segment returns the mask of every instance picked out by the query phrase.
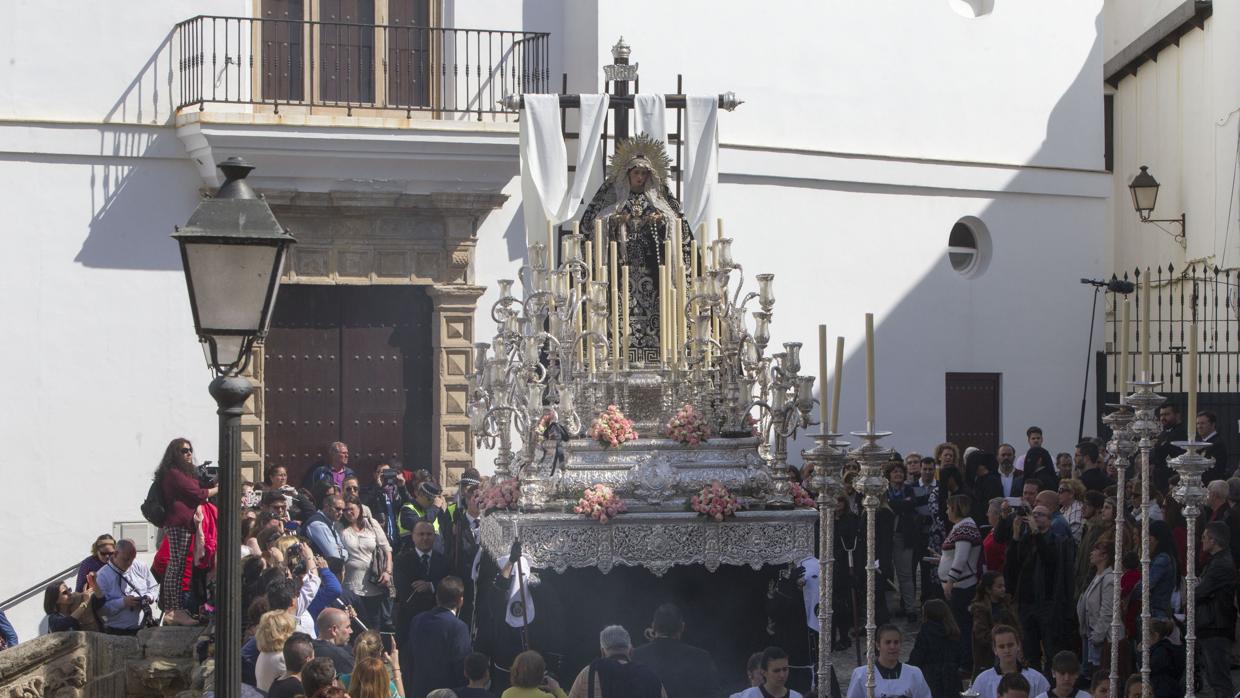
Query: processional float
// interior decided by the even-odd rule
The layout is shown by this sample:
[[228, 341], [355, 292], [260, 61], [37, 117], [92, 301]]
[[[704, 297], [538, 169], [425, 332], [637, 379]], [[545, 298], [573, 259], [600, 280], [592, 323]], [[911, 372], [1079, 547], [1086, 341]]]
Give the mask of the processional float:
[[[750, 287], [722, 227], [688, 230], [667, 187], [669, 166], [663, 144], [640, 134], [630, 139], [617, 132], [612, 166], [600, 195], [569, 233], [552, 226], [535, 234], [516, 279], [498, 280], [499, 298], [489, 311], [498, 330], [491, 342], [475, 344], [467, 410], [478, 446], [496, 450], [495, 479], [520, 488], [516, 506], [488, 512], [481, 525], [483, 548], [498, 561], [518, 536], [531, 566], [561, 572], [571, 568], [596, 568], [605, 574], [616, 565], [640, 566], [660, 576], [673, 566], [701, 564], [712, 572], [722, 565], [790, 565], [816, 556], [819, 563], [819, 661], [815, 677], [821, 686], [829, 682], [835, 497], [844, 493], [843, 472], [847, 462], [861, 466], [855, 486], [863, 496], [867, 522], [866, 630], [869, 695], [874, 688], [875, 520], [879, 494], [887, 487], [880, 470], [892, 453], [877, 443], [886, 434], [873, 427], [873, 319], [867, 316], [869, 405], [862, 446], [850, 453], [837, 432], [841, 341], [837, 349], [836, 411], [828, 430], [827, 409], [813, 394], [815, 377], [802, 372], [801, 342], [785, 342], [780, 352], [768, 353], [775, 310], [774, 275], [758, 274]], [[793, 506], [808, 498], [789, 478], [788, 441], [817, 423], [816, 446], [801, 453], [814, 474], [806, 483], [815, 491], [817, 512]], [[573, 511], [585, 491], [599, 485], [610, 487], [626, 513], [603, 524]], [[626, 215], [624, 201], [601, 196], [627, 175], [626, 162], [646, 167], [656, 185], [631, 184], [649, 215]], [[614, 446], [586, 435], [593, 420], [614, 406], [628, 418], [639, 437]], [[686, 503], [713, 485], [725, 489], [742, 509], [722, 520], [699, 516]], [[708, 429], [710, 438], [685, 442], [667, 436], [667, 426], [687, 405]], [[637, 73], [622, 42], [612, 49], [616, 64], [604, 68], [622, 97]], [[718, 97], [721, 108], [732, 109], [740, 102], [731, 93]], [[825, 374], [825, 331], [820, 336], [820, 366]], [[503, 104], [520, 109], [523, 99], [512, 97]], [[815, 524], [822, 529], [815, 551]]]

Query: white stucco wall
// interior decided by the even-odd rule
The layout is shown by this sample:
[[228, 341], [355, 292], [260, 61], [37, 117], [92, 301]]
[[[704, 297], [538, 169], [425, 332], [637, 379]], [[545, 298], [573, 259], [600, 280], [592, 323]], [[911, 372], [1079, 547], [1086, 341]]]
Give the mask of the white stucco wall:
[[[1180, 38], [1178, 46], [1168, 46], [1153, 60], [1119, 82], [1114, 93], [1114, 165], [1112, 226], [1109, 231], [1110, 262], [1114, 270], [1130, 270], [1139, 265], [1173, 264], [1182, 269], [1186, 260], [1210, 259], [1213, 264], [1233, 268], [1240, 263], [1240, 206], [1237, 201], [1235, 172], [1240, 134], [1240, 46], [1232, 39], [1240, 30], [1240, 5], [1217, 2], [1203, 29], [1193, 29]], [[1181, 249], [1173, 238], [1152, 225], [1142, 224], [1133, 210], [1127, 185], [1144, 164], [1161, 184], [1154, 217], [1162, 219], [1187, 215], [1187, 250]], [[1152, 17], [1140, 3], [1108, 2], [1108, 17], [1122, 23], [1116, 29], [1156, 22], [1162, 16]], [[1108, 47], [1126, 38], [1131, 32], [1112, 37], [1108, 28]], [[1162, 224], [1167, 229], [1178, 232], [1178, 225]]]
[[[567, 69], [571, 90], [597, 89], [611, 43], [623, 33], [642, 67], [642, 91], [672, 90], [679, 71], [690, 93], [736, 91], [748, 103], [721, 118], [721, 214], [747, 273], [776, 272], [777, 303], [773, 342], [804, 341], [809, 365], [819, 321], [848, 340], [843, 427], [858, 428], [862, 413], [861, 322], [864, 311], [879, 316], [879, 419], [897, 449], [928, 448], [942, 438], [944, 371], [1003, 372], [1003, 438], [1018, 442], [1029, 422], [1041, 423], [1053, 449], [1067, 448], [1074, 438], [1089, 307], [1076, 279], [1103, 270], [1107, 178], [1094, 172], [1101, 164], [1101, 54], [1097, 2], [998, 3], [993, 15], [967, 21], [943, 2], [909, 4], [797, 2], [768, 17], [741, 3], [496, 2], [450, 2], [445, 12], [456, 26], [553, 31], [552, 83]], [[6, 212], [13, 264], [0, 279], [0, 312], [8, 329], [0, 346], [0, 382], [8, 387], [0, 428], [15, 505], [0, 511], [0, 529], [31, 542], [0, 579], [1, 598], [85, 556], [90, 540], [119, 520], [134, 520], [150, 474], [168, 438], [182, 434], [196, 441], [200, 458], [215, 459], [215, 419], [171, 233], [192, 211], [202, 181], [169, 123], [174, 81], [166, 42], [174, 23], [200, 13], [249, 16], [248, 0], [147, 2], [128, 8], [22, 0], [0, 6], [0, 208]], [[512, 198], [481, 225], [475, 280], [490, 287], [480, 303], [477, 335], [488, 338], [495, 279], [514, 276], [524, 251], [517, 181], [503, 188]], [[944, 260], [950, 226], [965, 214], [981, 217], [994, 237], [994, 258], [980, 279], [962, 280]], [[14, 618], [23, 637], [31, 636], [37, 615], [27, 610]], [[49, 51], [51, 41], [82, 50]]]

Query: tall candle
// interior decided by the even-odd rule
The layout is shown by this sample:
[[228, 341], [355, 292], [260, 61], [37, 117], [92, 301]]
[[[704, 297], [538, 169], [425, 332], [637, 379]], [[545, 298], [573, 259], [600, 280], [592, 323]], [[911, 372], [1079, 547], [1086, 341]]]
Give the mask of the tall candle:
[[660, 361], [666, 364], [667, 360], [668, 333], [667, 330], [669, 324], [667, 311], [668, 299], [666, 265], [660, 265], [658, 270], [659, 274], [660, 322]]
[[865, 313], [866, 355], [866, 431], [872, 431], [876, 422], [875, 417], [875, 341], [874, 336], [873, 313]]
[[1122, 306], [1121, 337], [1119, 383], [1118, 390], [1121, 404], [1125, 404], [1128, 387], [1130, 319], [1130, 299], [1124, 297]]
[[676, 295], [677, 301], [677, 314], [679, 318], [679, 327], [677, 352], [678, 356], [686, 357], [688, 338], [688, 315], [687, 311], [688, 283], [682, 258], [677, 257], [680, 262], [677, 266], [678, 270], [676, 277], [678, 291]]
[[596, 279], [601, 280], [608, 281], [606, 263], [603, 259], [607, 249], [603, 242], [602, 223], [601, 219], [595, 219], [594, 224], [594, 246], [596, 257], [595, 261], [596, 273]]
[[1151, 379], [1152, 371], [1150, 352], [1150, 310], [1151, 306], [1150, 271], [1147, 266], [1142, 281], [1142, 295], [1140, 299], [1141, 307], [1141, 352], [1142, 380], [1147, 381]]
[[[583, 246], [583, 258], [585, 262], [585, 280], [582, 284], [580, 296], [584, 300], [579, 309], [579, 315], [584, 314], [584, 318], [579, 317], [578, 327], [579, 333], [583, 327], [587, 332], [593, 329], [593, 315], [590, 311], [590, 304], [587, 300], [590, 283], [593, 279], [593, 256], [591, 243], [588, 239]], [[595, 350], [592, 340], [588, 338], [582, 342], [581, 351], [586, 358], [586, 364], [589, 368], [590, 373], [594, 373], [596, 369]], [[580, 224], [574, 221], [574, 227]]]
[[696, 239], [691, 242], [691, 250], [690, 261], [691, 267], [689, 276], [695, 279], [701, 277], [701, 271], [699, 263], [699, 244]]
[[554, 270], [557, 266], [555, 262], [557, 249], [554, 223], [548, 221], [547, 228], [547, 260], [548, 270]]
[[623, 309], [622, 325], [624, 334], [624, 349], [623, 360], [625, 369], [629, 369], [629, 348], [631, 331], [629, 322], [630, 300], [630, 267], [626, 264], [623, 268], [622, 284], [621, 293], [623, 297], [622, 303]]
[[618, 250], [616, 241], [610, 241], [609, 246], [609, 279], [610, 301], [611, 338], [613, 370], [620, 368], [620, 352], [619, 321], [620, 311], [618, 287]]
[[838, 433], [838, 427], [843, 369], [844, 338], [841, 336], [836, 338], [836, 346], [835, 361], [832, 390], [832, 400], [830, 433]]
[[825, 324], [820, 324], [818, 328], [819, 352], [819, 384], [820, 390], [819, 409], [820, 429], [824, 432], [829, 423], [829, 404], [827, 388], [827, 368], [828, 364], [827, 353], [827, 329]]
[[717, 239], [722, 239], [724, 231], [724, 224], [723, 220], [720, 216], [717, 220]]
[[1198, 374], [1197, 329], [1195, 321], [1188, 324], [1189, 337], [1188, 342], [1188, 379], [1187, 410], [1186, 419], [1191, 428], [1189, 441], [1195, 441], [1199, 440], [1195, 430], [1197, 410]]

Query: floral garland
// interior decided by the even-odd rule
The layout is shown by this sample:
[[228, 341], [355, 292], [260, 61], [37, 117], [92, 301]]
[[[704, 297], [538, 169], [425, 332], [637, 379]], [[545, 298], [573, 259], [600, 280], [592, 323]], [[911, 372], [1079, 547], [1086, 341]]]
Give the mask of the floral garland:
[[816, 503], [815, 499], [801, 484], [791, 481], [790, 486], [794, 507], [816, 508]]
[[692, 405], [686, 403], [671, 419], [666, 426], [667, 436], [681, 443], [696, 446], [706, 441], [710, 436], [710, 427]]
[[704, 488], [690, 499], [690, 506], [693, 511], [718, 521], [722, 521], [726, 517], [734, 515], [741, 507], [738, 501], [717, 479]]
[[597, 484], [584, 491], [583, 495], [573, 510], [574, 513], [584, 514], [593, 518], [601, 523], [605, 523], [609, 520], [626, 511], [626, 507], [623, 501], [617, 496], [612, 488], [603, 484]]
[[506, 479], [497, 482], [493, 481], [480, 488], [475, 495], [480, 513], [484, 515], [494, 510], [511, 510], [515, 508], [520, 494], [519, 482], [515, 479]]
[[604, 446], [616, 447], [625, 442], [639, 438], [632, 421], [623, 414], [616, 405], [609, 405], [606, 410], [600, 413], [593, 422], [588, 432], [589, 437], [596, 440]]

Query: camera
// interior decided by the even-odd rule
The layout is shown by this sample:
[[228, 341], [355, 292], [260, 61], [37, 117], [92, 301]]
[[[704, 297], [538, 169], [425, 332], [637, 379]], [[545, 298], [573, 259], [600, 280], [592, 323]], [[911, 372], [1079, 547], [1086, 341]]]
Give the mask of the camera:
[[292, 546], [286, 551], [285, 555], [286, 565], [294, 576], [300, 576], [304, 575], [308, 572], [310, 561], [306, 559], [300, 546]]
[[196, 467], [196, 476], [200, 484], [206, 486], [214, 483], [218, 481], [219, 469], [218, 465], [213, 465], [213, 461], [206, 461]]
[[396, 484], [397, 480], [400, 475], [399, 471], [393, 468], [388, 469], [383, 471], [381, 475], [381, 481], [384, 486], [388, 486]]

